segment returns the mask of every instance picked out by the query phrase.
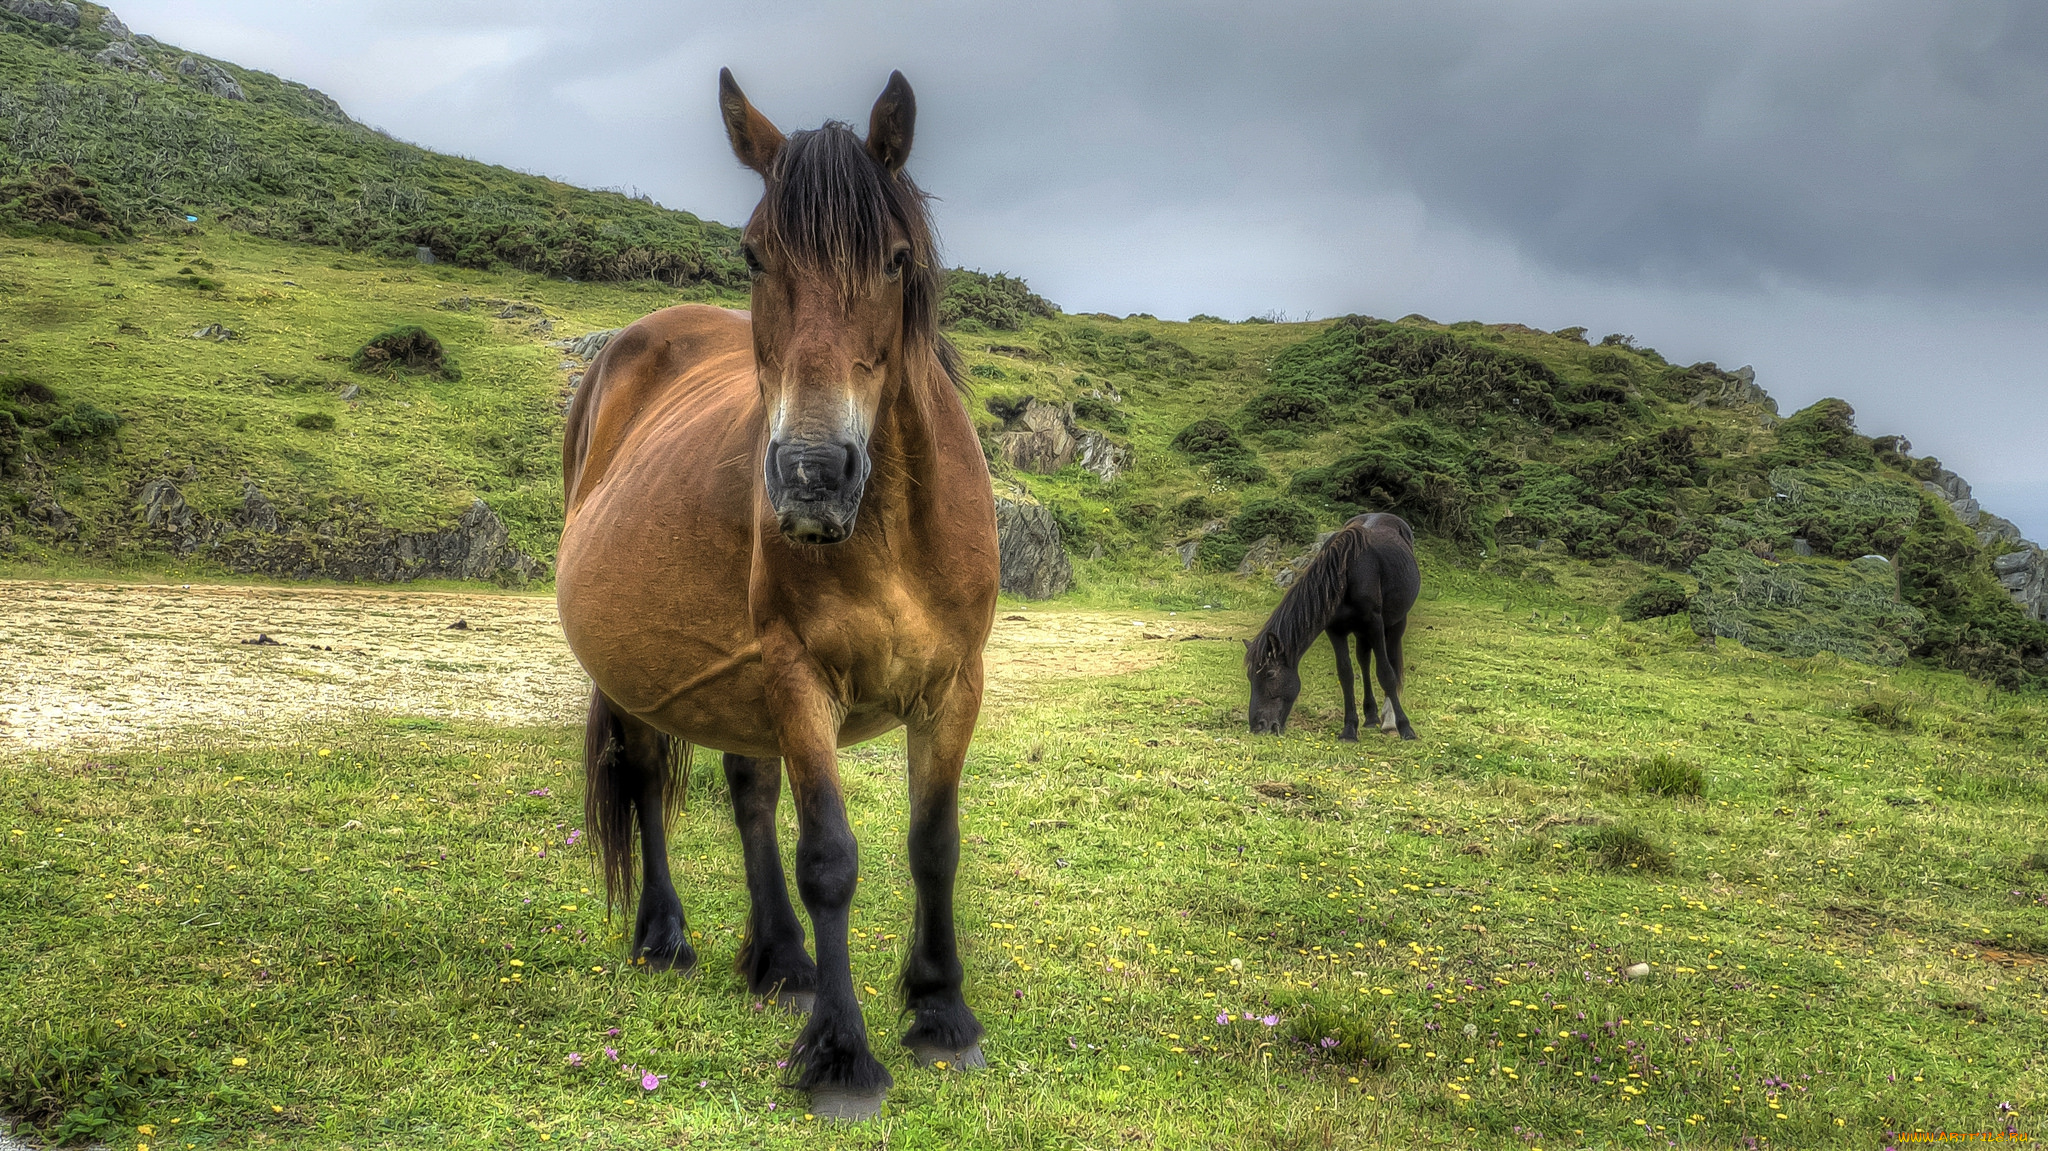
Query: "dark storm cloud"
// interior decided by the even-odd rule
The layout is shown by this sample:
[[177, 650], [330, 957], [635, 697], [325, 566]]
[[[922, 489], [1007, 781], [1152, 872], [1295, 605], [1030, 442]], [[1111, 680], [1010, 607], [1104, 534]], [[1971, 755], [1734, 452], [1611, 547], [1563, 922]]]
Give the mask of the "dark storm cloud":
[[1869, 432], [1904, 431], [2001, 497], [2038, 539], [2048, 536], [2048, 412], [2040, 402], [2048, 289], [2048, 5], [2036, 0], [1730, 2], [1078, 3], [675, 4], [671, 0], [276, 3], [272, 0], [125, 0], [116, 7], [137, 30], [315, 84], [366, 121], [431, 146], [591, 185], [643, 189], [668, 204], [732, 223], [751, 209], [759, 182], [730, 159], [714, 108], [716, 69], [729, 64], [760, 107], [785, 128], [863, 118], [891, 68], [904, 69], [920, 95], [914, 171], [930, 191], [953, 259], [1019, 273], [1072, 310], [1425, 314], [1632, 332], [1678, 361], [1752, 362], [1788, 410], [1831, 393], [1852, 400]]

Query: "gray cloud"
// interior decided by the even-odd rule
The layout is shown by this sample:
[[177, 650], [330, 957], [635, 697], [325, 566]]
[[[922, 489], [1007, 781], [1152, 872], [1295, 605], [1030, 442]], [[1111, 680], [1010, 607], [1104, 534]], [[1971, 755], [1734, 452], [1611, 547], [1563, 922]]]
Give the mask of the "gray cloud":
[[1630, 331], [1675, 358], [1756, 363], [1765, 383], [1792, 404], [1838, 393], [1859, 407], [1868, 431], [1903, 431], [1996, 493], [2036, 538], [2048, 537], [2048, 416], [2040, 402], [2048, 269], [2048, 7], [2029, 0], [1874, 0], [1820, 4], [1733, 0], [1711, 6], [1577, 0], [1541, 5], [1482, 0], [1442, 3], [803, 3], [730, 5], [542, 0], [274, 4], [271, 0], [128, 0], [119, 9], [137, 30], [315, 84], [367, 121], [431, 146], [591, 185], [633, 187], [714, 219], [742, 219], [759, 186], [727, 153], [712, 104], [717, 67], [730, 64], [761, 108], [786, 128], [862, 117], [892, 67], [915, 83], [922, 108], [913, 168], [932, 192], [955, 259], [1023, 274], [1069, 309], [1241, 315], [1256, 311], [1409, 313]]

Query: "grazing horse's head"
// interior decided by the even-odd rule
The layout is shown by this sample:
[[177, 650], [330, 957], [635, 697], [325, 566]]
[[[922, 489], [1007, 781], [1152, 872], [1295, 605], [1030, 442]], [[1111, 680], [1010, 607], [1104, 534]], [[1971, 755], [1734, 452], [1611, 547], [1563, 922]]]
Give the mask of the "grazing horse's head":
[[1297, 666], [1286, 657], [1276, 636], [1270, 631], [1247, 643], [1245, 666], [1250, 685], [1249, 723], [1252, 734], [1281, 734], [1302, 688]]
[[840, 543], [852, 534], [871, 467], [869, 439], [879, 413], [904, 386], [904, 373], [937, 344], [935, 317], [940, 274], [922, 194], [903, 171], [914, 129], [915, 97], [902, 75], [895, 72], [873, 108], [865, 140], [839, 122], [785, 136], [748, 102], [728, 71], [720, 71], [720, 104], [729, 139], [739, 159], [763, 177], [766, 191], [744, 230], [744, 255], [752, 274], [752, 318], [757, 371], [769, 426], [764, 468], [766, 492], [784, 536], [797, 543]]

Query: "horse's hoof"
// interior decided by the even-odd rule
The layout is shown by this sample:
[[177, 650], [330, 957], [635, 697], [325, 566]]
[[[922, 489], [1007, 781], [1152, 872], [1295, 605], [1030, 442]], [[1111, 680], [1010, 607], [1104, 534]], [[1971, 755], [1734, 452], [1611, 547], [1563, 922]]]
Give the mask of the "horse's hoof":
[[1401, 741], [1414, 741], [1420, 738], [1413, 730], [1400, 732]]
[[954, 1050], [933, 1046], [913, 1046], [913, 1057], [920, 1066], [928, 1068], [966, 1070], [986, 1069], [987, 1062], [978, 1043], [965, 1048]]
[[1342, 733], [1338, 738], [1343, 742], [1357, 742], [1359, 738], [1357, 732]]
[[778, 990], [773, 996], [773, 1002], [779, 1007], [796, 1014], [808, 1014], [814, 1009], [815, 993], [808, 991], [786, 991]]
[[887, 1095], [886, 1089], [856, 1090], [841, 1088], [819, 1088], [810, 1092], [810, 1113], [823, 1120], [850, 1122], [862, 1121], [876, 1117], [880, 1112]]

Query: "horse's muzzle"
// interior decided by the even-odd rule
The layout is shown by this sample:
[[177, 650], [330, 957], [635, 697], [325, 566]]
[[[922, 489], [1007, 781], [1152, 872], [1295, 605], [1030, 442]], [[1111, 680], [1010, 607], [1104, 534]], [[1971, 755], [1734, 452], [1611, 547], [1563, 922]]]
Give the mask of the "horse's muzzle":
[[816, 441], [795, 440], [771, 441], [765, 463], [766, 492], [777, 515], [780, 530], [791, 542], [829, 546], [851, 536], [871, 464], [864, 445], [848, 436]]

